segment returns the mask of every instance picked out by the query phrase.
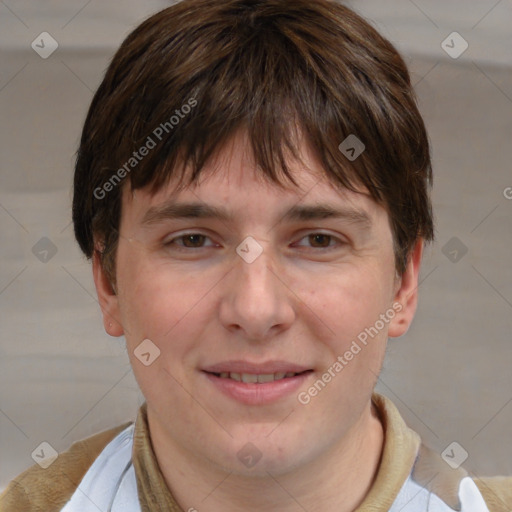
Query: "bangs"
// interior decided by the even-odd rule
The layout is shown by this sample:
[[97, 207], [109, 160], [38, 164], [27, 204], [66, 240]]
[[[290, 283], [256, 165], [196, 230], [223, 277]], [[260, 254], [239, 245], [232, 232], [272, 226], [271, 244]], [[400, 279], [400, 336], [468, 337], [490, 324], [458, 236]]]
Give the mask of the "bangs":
[[[178, 181], [181, 187], [189, 186], [198, 179], [206, 163], [227, 144], [230, 139], [242, 131], [247, 133], [256, 168], [272, 183], [282, 186], [288, 181], [297, 185], [289, 168], [290, 158], [301, 162], [301, 143], [307, 142], [333, 185], [354, 190], [362, 184], [369, 190], [375, 200], [382, 200], [378, 178], [367, 166], [371, 159], [362, 157], [360, 163], [351, 163], [338, 149], [339, 144], [352, 133], [363, 140], [366, 147], [371, 146], [371, 131], [368, 126], [360, 126], [361, 106], [354, 102], [353, 92], [345, 99], [339, 85], [349, 80], [340, 73], [336, 91], [327, 76], [319, 76], [320, 69], [313, 57], [314, 49], [308, 48], [305, 55], [273, 22], [258, 27], [258, 32], [249, 29], [238, 41], [228, 34], [212, 42], [205, 63], [199, 57], [193, 62], [197, 72], [182, 88], [181, 96], [168, 100], [167, 83], [153, 82], [150, 93], [145, 92], [143, 100], [138, 102], [134, 112], [124, 114], [128, 118], [146, 121], [132, 126], [131, 139], [136, 141], [135, 148], [143, 145], [149, 136], [157, 145], [130, 174], [131, 190], [148, 187], [153, 194], [172, 179]], [[118, 154], [116, 161], [123, 161], [126, 157]], [[215, 63], [210, 62], [212, 52], [216, 57]], [[182, 111], [192, 103], [194, 109]], [[185, 174], [185, 167], [191, 170]]]

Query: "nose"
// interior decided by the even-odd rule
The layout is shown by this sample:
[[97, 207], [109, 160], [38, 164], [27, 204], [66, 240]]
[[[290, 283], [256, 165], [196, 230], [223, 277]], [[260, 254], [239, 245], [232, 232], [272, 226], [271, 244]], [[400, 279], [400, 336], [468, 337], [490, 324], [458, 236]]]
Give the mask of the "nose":
[[231, 331], [238, 331], [244, 338], [254, 341], [264, 341], [289, 328], [293, 323], [295, 316], [293, 305], [293, 292], [287, 287], [284, 269], [276, 265], [276, 258], [273, 252], [266, 245], [262, 252], [255, 260], [250, 263], [237, 255], [234, 261], [234, 267], [225, 280], [220, 307], [220, 319], [225, 328]]

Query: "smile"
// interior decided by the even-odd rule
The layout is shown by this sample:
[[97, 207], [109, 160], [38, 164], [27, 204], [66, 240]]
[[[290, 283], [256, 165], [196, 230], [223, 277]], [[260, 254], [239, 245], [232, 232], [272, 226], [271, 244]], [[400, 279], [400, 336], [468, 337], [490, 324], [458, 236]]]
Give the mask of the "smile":
[[[266, 405], [294, 397], [297, 392], [314, 373], [313, 369], [304, 369], [297, 366], [293, 368], [289, 364], [283, 365], [266, 365], [265, 369], [252, 367], [246, 363], [230, 364], [231, 368], [227, 368], [223, 365], [202, 370], [202, 374], [206, 377], [208, 386], [216, 393], [240, 404], [247, 405]], [[287, 366], [285, 369], [279, 366]]]
[[235, 373], [237, 372], [222, 372], [220, 373], [214, 373], [212, 374], [224, 379], [232, 379], [239, 382], [250, 383], [266, 383], [293, 377], [300, 374], [293, 372], [281, 372], [265, 374]]

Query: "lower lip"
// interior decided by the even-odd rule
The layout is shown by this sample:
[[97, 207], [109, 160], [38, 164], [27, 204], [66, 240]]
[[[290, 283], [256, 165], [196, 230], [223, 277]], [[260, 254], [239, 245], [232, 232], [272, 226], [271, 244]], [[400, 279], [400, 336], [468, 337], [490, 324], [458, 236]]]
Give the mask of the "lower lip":
[[204, 374], [214, 386], [226, 395], [244, 404], [251, 405], [261, 405], [273, 403], [297, 391], [305, 381], [313, 372], [302, 373], [302, 374], [266, 383], [246, 383], [229, 378], [224, 378], [218, 377], [210, 373], [204, 372]]

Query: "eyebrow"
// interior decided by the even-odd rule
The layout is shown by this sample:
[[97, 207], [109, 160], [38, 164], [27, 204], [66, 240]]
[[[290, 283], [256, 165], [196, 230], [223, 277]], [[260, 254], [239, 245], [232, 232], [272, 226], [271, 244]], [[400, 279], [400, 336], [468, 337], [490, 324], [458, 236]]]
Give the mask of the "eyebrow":
[[[181, 219], [216, 219], [227, 222], [233, 221], [233, 215], [228, 212], [225, 208], [196, 202], [187, 202], [183, 203], [175, 202], [170, 202], [157, 206], [151, 207], [144, 215], [140, 225], [144, 226], [155, 224], [166, 220]], [[355, 209], [344, 207], [335, 207], [331, 205], [322, 203], [318, 203], [313, 205], [296, 205], [292, 207], [282, 216], [281, 221], [287, 222], [332, 219], [342, 219], [357, 225], [362, 229], [369, 230], [372, 226], [372, 221], [366, 210]]]

